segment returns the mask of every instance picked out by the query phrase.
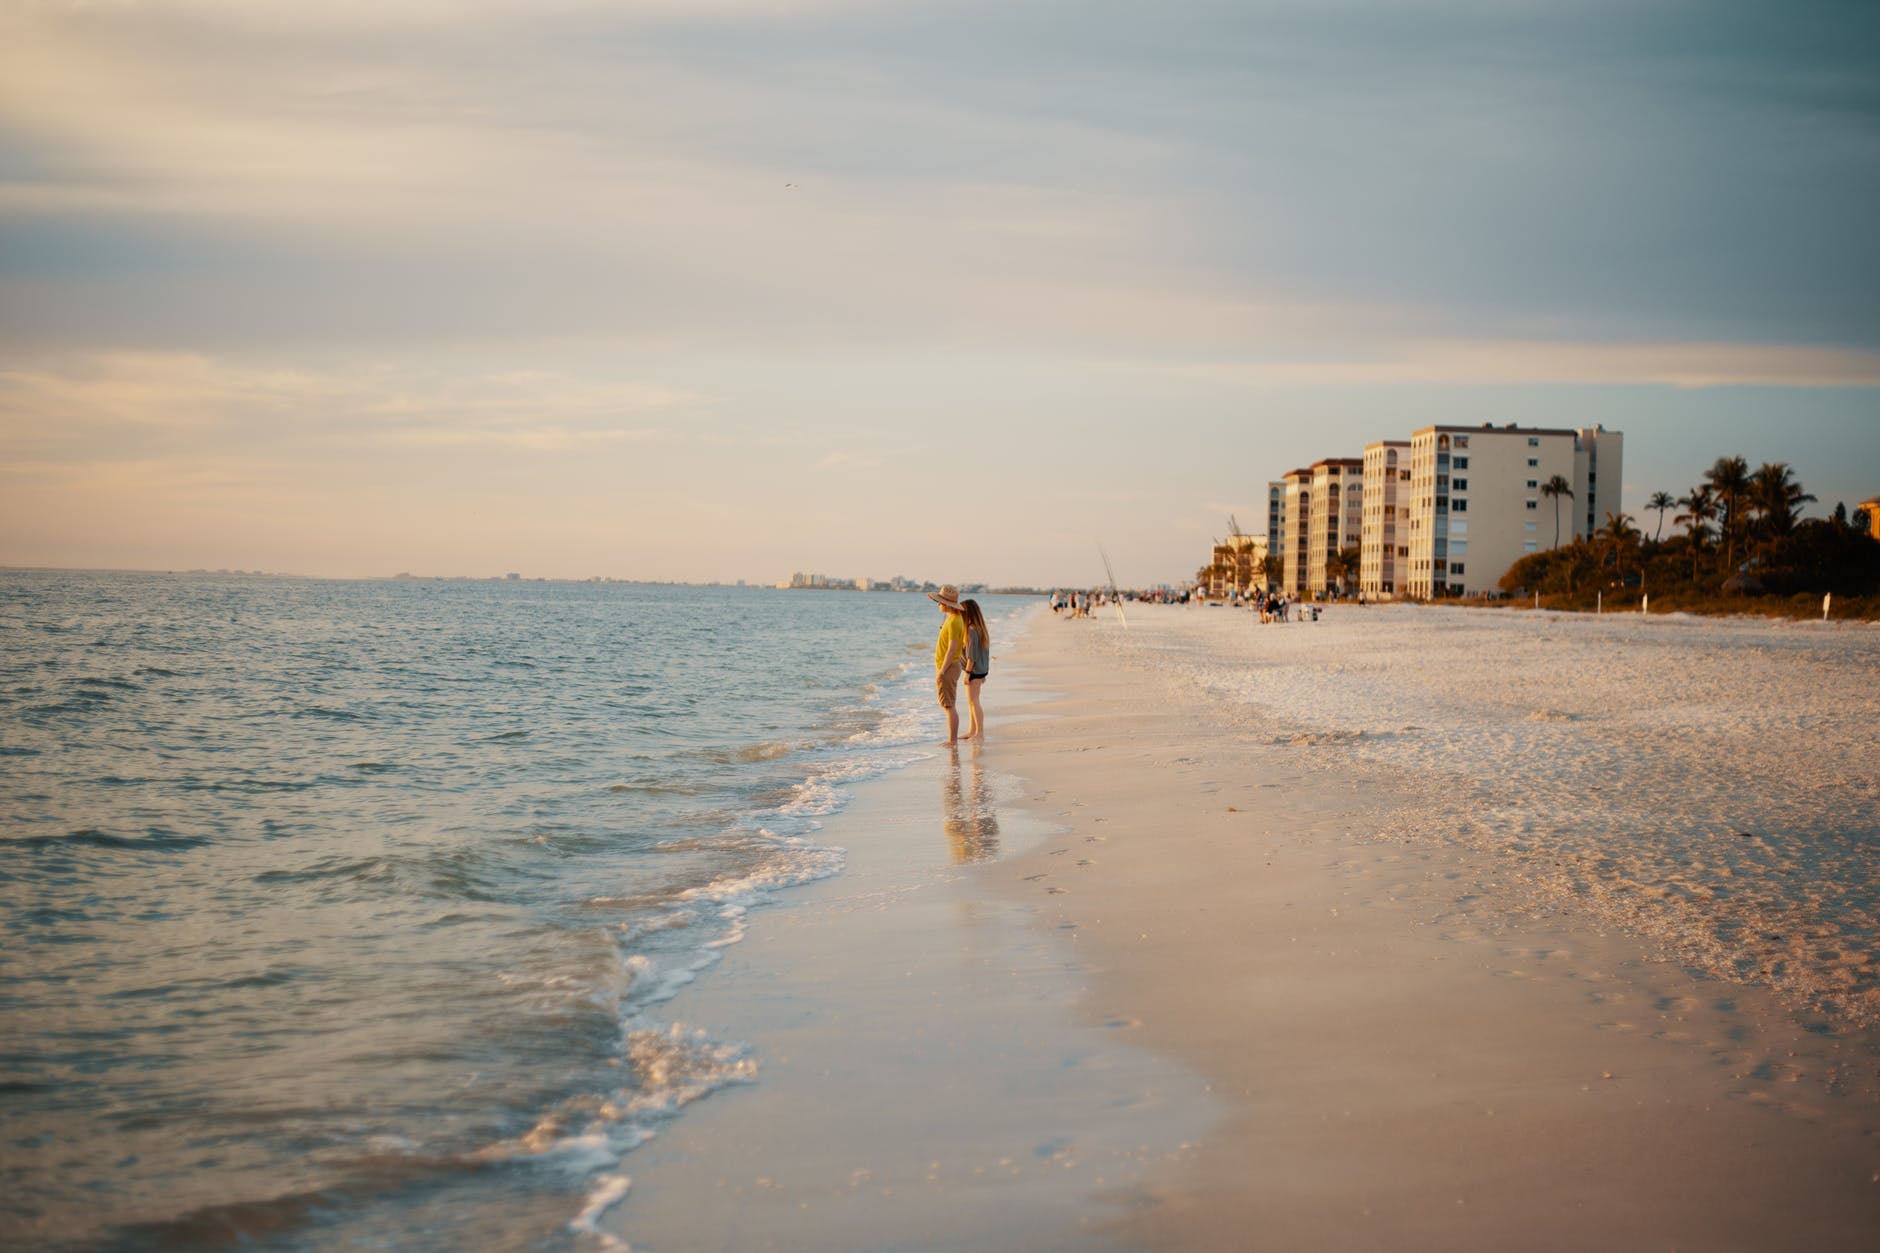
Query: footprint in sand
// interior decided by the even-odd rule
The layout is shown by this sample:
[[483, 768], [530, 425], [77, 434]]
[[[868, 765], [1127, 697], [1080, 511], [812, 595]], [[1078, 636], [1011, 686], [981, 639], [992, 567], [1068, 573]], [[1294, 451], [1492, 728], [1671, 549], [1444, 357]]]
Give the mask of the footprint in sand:
[[1090, 843], [1103, 842], [1105, 837], [1096, 835], [1090, 835], [1085, 837], [1085, 842]]
[[1025, 882], [1033, 882], [1041, 880], [1048, 876], [1044, 874], [1040, 873], [1023, 877]]
[[1095, 864], [1093, 860], [1085, 858], [1087, 859], [1080, 859], [1076, 864], [1079, 866], [1089, 866]]
[[1069, 849], [1059, 849], [1057, 850], [1051, 850], [1049, 854], [1053, 856], [1068, 854]]
[[1047, 894], [1068, 894], [1068, 889], [1061, 887], [1054, 886], [1047, 889]]

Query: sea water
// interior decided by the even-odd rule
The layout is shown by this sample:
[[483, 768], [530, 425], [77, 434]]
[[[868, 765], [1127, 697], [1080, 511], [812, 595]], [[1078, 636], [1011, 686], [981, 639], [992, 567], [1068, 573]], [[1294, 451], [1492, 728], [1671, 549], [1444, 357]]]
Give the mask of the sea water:
[[[939, 730], [928, 659], [939, 615], [925, 596], [540, 582], [299, 580], [256, 576], [8, 572], [0, 580], [0, 1094], [0, 1243], [41, 1247], [197, 1247], [250, 1239], [270, 1247], [549, 1247], [576, 1242], [625, 1154], [702, 1095], [757, 1076], [745, 1047], [666, 1023], [660, 1005], [737, 942], [753, 905], [788, 901], [787, 887], [841, 872], [844, 854], [817, 837], [854, 782], [926, 756]], [[1024, 602], [989, 598], [993, 617], [1019, 612]]]

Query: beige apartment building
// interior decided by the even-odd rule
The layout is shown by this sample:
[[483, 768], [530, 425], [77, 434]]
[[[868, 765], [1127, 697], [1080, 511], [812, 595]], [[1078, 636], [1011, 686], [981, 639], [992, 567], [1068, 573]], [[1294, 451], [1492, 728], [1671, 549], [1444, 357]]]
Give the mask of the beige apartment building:
[[[1398, 484], [1409, 513], [1399, 516], [1399, 548], [1408, 550], [1399, 576], [1400, 594], [1421, 598], [1474, 595], [1495, 591], [1502, 575], [1523, 555], [1594, 532], [1603, 522], [1604, 512], [1617, 512], [1622, 478], [1623, 434], [1598, 427], [1575, 429], [1521, 428], [1511, 424], [1501, 427], [1432, 426], [1415, 432], [1409, 445], [1410, 482]], [[1541, 489], [1557, 474], [1571, 485], [1572, 498], [1550, 498]]]
[[[1306, 468], [1289, 471], [1279, 482], [1281, 523], [1277, 531], [1269, 530], [1270, 552], [1280, 553], [1280, 573], [1277, 582], [1279, 590], [1295, 596], [1305, 593], [1308, 561], [1307, 542], [1312, 513], [1313, 470]], [[1276, 535], [1283, 538], [1283, 544], [1275, 539]]]
[[1309, 519], [1306, 591], [1308, 595], [1324, 594], [1339, 586], [1339, 581], [1328, 569], [1329, 560], [1343, 548], [1357, 548], [1361, 545], [1363, 518], [1363, 460], [1358, 458], [1323, 459], [1312, 466], [1312, 511]]
[[1280, 554], [1279, 573], [1270, 582], [1293, 596], [1310, 596], [1328, 592], [1339, 582], [1328, 574], [1328, 559], [1341, 549], [1360, 545], [1363, 522], [1363, 460], [1353, 458], [1329, 458], [1290, 472], [1281, 480], [1269, 484], [1269, 551]]
[[1398, 595], [1403, 568], [1409, 562], [1408, 527], [1411, 468], [1411, 441], [1386, 441], [1366, 445], [1363, 463], [1360, 593], [1368, 600], [1391, 599]]

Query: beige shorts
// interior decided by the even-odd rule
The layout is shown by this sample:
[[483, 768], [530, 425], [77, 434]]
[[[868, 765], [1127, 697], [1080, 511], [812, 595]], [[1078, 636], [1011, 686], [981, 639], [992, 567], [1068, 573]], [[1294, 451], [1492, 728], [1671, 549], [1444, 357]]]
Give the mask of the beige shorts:
[[950, 710], [956, 707], [957, 695], [957, 685], [961, 672], [961, 665], [956, 661], [949, 664], [936, 674], [936, 687], [938, 700], [941, 707]]

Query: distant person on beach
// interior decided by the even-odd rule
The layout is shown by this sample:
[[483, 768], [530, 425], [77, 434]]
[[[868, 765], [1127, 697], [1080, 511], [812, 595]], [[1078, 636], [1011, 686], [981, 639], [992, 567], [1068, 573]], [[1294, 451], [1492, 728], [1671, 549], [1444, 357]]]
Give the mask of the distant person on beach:
[[965, 677], [968, 699], [968, 728], [964, 737], [968, 739], [983, 735], [984, 725], [983, 712], [980, 701], [981, 688], [989, 673], [989, 634], [985, 618], [976, 600], [968, 599], [962, 603], [962, 618], [966, 633], [965, 658]]
[[943, 611], [944, 619], [937, 637], [934, 656], [937, 695], [940, 706], [945, 710], [948, 727], [947, 744], [957, 743], [958, 736], [957, 685], [963, 667], [966, 641], [966, 632], [957, 590], [953, 585], [945, 585], [937, 592], [927, 594]]

